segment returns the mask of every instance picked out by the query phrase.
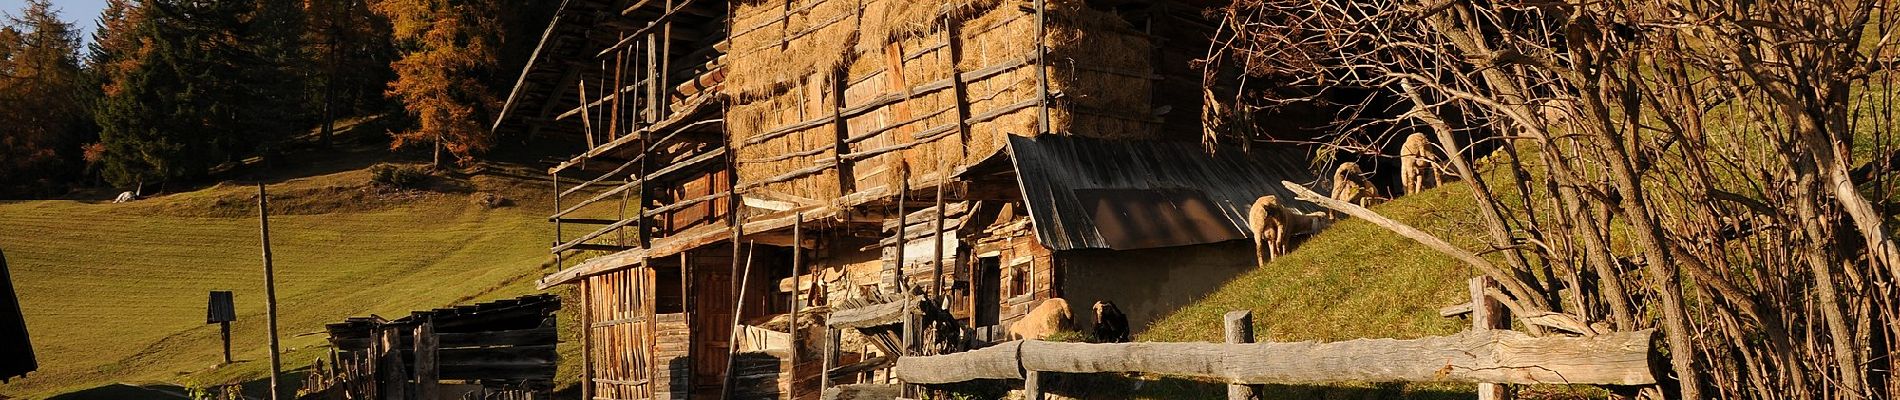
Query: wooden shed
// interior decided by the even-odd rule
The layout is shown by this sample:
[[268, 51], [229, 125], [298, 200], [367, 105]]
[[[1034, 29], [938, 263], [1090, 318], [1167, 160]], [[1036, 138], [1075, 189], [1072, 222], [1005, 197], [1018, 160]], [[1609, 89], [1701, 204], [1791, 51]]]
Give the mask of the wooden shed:
[[[1065, 296], [1082, 316], [1094, 300], [1115, 300], [1138, 325], [1207, 292], [1253, 265], [1243, 209], [1259, 195], [1279, 192], [1279, 180], [1310, 181], [1303, 152], [1209, 148], [1200, 143], [1201, 78], [1188, 62], [1200, 55], [1215, 27], [1200, 16], [1206, 0], [565, 0], [514, 88], [494, 129], [582, 145], [573, 157], [551, 166], [556, 237], [550, 251], [561, 258], [563, 269], [540, 280], [541, 288], [577, 284], [582, 302], [585, 398], [605, 399], [690, 398], [817, 398], [822, 385], [856, 382], [900, 355], [978, 347], [1003, 335], [1009, 324], [1037, 301]], [[930, 335], [892, 328], [894, 319], [942, 308], [955, 326]], [[935, 350], [916, 343], [925, 335], [960, 338]]]

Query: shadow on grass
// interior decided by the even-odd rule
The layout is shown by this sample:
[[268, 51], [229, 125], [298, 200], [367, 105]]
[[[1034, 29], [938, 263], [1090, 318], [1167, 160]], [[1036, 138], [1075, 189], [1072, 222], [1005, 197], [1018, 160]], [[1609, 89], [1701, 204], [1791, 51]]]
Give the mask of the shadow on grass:
[[118, 383], [106, 385], [50, 397], [49, 400], [108, 400], [131, 399], [180, 399], [187, 398], [186, 394], [188, 390], [182, 387], [173, 385], [159, 385], [137, 386]]
[[[1085, 400], [1134, 399], [1227, 399], [1227, 385], [1216, 382], [1171, 377], [1137, 376], [1118, 374], [1068, 374], [1046, 373], [1044, 384], [1049, 393], [1065, 398]], [[1258, 397], [1263, 400], [1290, 399], [1346, 400], [1369, 399], [1412, 399], [1427, 400], [1450, 399], [1468, 400], [1476, 395], [1470, 389], [1452, 385], [1418, 385], [1398, 383], [1340, 386], [1314, 385], [1263, 385]], [[1001, 399], [1008, 391], [1021, 389], [1023, 383], [1018, 381], [984, 380], [939, 387], [951, 393], [945, 398], [956, 399]]]

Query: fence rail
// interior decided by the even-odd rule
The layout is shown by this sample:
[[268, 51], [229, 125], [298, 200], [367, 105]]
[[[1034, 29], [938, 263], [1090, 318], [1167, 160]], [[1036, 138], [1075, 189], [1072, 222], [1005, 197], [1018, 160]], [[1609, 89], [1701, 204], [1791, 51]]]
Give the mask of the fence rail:
[[1520, 384], [1557, 383], [1616, 385], [1645, 385], [1657, 382], [1650, 365], [1652, 330], [1613, 333], [1591, 337], [1534, 337], [1514, 331], [1491, 330], [1406, 340], [1366, 339], [1325, 343], [1315, 342], [1230, 344], [1208, 343], [1131, 343], [1097, 344], [1048, 342], [1035, 340], [1015, 341], [973, 351], [946, 355], [899, 358], [894, 372], [901, 381], [914, 384], [940, 384], [982, 379], [1024, 379], [1026, 371], [1074, 373], [1135, 372], [1218, 379], [1241, 384], [1288, 383], [1318, 383], [1352, 381], [1454, 381]]

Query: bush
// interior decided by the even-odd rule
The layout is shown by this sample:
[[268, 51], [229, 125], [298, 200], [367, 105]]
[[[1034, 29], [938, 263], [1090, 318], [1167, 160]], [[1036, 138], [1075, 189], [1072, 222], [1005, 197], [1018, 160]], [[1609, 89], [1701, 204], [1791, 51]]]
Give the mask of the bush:
[[418, 189], [428, 181], [430, 174], [428, 168], [420, 165], [410, 165], [383, 163], [372, 166], [370, 170], [372, 183], [391, 187], [407, 189]]
[[473, 204], [481, 207], [490, 209], [510, 206], [513, 204], [512, 200], [489, 192], [477, 192], [470, 195], [470, 199]]

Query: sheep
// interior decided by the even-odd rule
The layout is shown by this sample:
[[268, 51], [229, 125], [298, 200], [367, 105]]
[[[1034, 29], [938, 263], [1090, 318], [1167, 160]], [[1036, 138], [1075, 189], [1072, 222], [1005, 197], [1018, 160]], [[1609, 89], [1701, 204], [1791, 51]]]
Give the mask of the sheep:
[[1256, 248], [1257, 265], [1263, 265], [1272, 257], [1276, 257], [1285, 252], [1283, 247], [1285, 230], [1285, 209], [1279, 204], [1276, 195], [1265, 195], [1260, 197], [1251, 205], [1249, 215], [1249, 225], [1252, 230]]
[[138, 199], [142, 197], [143, 183], [141, 179], [134, 191], [127, 191], [120, 194], [114, 199], [112, 203], [117, 204], [130, 202]]
[[1095, 320], [1093, 332], [1095, 338], [1098, 342], [1109, 343], [1121, 343], [1130, 341], [1130, 334], [1126, 315], [1118, 309], [1113, 302], [1105, 301], [1097, 301], [1093, 307]]
[[1255, 241], [1257, 265], [1263, 265], [1272, 258], [1285, 254], [1294, 243], [1293, 238], [1301, 236], [1309, 236], [1329, 226], [1333, 219], [1328, 213], [1322, 212], [1303, 213], [1280, 204], [1277, 197], [1273, 195], [1263, 195], [1254, 202], [1249, 213], [1249, 221]]
[[1401, 149], [1400, 155], [1401, 161], [1401, 176], [1404, 193], [1409, 195], [1437, 186], [1443, 178], [1437, 172], [1436, 164], [1440, 161], [1432, 151], [1430, 141], [1425, 133], [1414, 133], [1408, 136]]
[[1345, 202], [1362, 206], [1369, 206], [1381, 200], [1377, 195], [1377, 191], [1369, 180], [1365, 178], [1364, 173], [1356, 163], [1346, 163], [1341, 165], [1336, 169], [1333, 179], [1333, 189], [1330, 197]]
[[1072, 329], [1073, 323], [1073, 316], [1066, 300], [1059, 298], [1051, 298], [1041, 302], [1025, 315], [1011, 325], [1009, 331], [1010, 339], [1040, 339], [1055, 333]]

